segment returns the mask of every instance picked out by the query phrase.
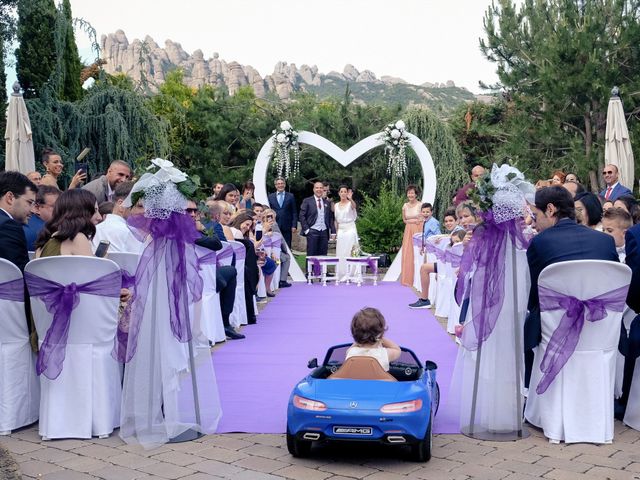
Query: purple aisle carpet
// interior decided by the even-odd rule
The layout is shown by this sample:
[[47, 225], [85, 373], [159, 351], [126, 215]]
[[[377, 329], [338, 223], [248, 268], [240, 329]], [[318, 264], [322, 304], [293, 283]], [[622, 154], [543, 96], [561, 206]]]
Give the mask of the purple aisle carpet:
[[292, 387], [309, 372], [307, 361], [315, 356], [321, 362], [329, 345], [351, 342], [350, 323], [353, 314], [360, 308], [368, 306], [379, 308], [387, 320], [389, 338], [413, 350], [423, 362], [428, 358], [438, 364], [437, 376], [442, 398], [434, 426], [435, 433], [458, 433], [458, 419], [457, 406], [447, 397], [455, 360], [457, 347], [428, 309], [412, 310], [406, 306], [416, 299], [411, 290], [396, 283], [382, 283], [377, 286], [333, 285], [328, 286], [299, 284], [278, 291], [277, 297], [258, 315], [258, 324], [242, 328], [245, 340], [229, 341], [214, 352], [213, 359], [221, 398], [223, 415], [217, 432], [285, 433], [287, 404]]

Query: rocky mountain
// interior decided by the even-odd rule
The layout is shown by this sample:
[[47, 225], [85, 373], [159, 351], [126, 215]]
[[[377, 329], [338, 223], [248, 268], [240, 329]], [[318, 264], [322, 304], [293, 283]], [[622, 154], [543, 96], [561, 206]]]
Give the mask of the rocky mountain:
[[313, 92], [322, 98], [344, 96], [348, 84], [355, 101], [369, 104], [380, 103], [422, 104], [439, 111], [447, 111], [459, 104], [474, 99], [474, 95], [464, 88], [458, 87], [451, 81], [444, 83], [425, 83], [421, 85], [412, 85], [400, 78], [388, 76], [377, 77], [375, 73], [368, 70], [360, 71], [352, 65], [347, 65], [342, 72], [333, 71], [322, 75], [315, 66], [288, 64], [282, 61], [276, 64], [273, 73], [263, 76], [254, 68], [234, 61], [228, 62], [219, 58], [218, 53], [207, 59], [199, 48], [190, 55], [179, 44], [168, 39], [162, 48], [149, 35], [142, 41], [136, 38], [130, 43], [122, 29], [115, 33], [101, 36], [101, 46], [105, 69], [109, 74], [124, 73], [139, 83], [144, 76], [153, 86], [164, 82], [166, 74], [177, 67], [184, 71], [184, 82], [191, 87], [199, 87], [207, 84], [227, 88], [232, 96], [240, 87], [251, 86], [258, 98], [273, 94], [284, 100], [289, 99], [294, 92], [301, 91]]

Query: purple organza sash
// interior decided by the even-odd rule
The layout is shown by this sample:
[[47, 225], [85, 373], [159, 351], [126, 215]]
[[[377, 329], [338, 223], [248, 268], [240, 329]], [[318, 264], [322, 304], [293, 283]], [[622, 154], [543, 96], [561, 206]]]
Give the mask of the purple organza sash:
[[241, 243], [231, 243], [232, 248], [236, 258], [236, 260], [244, 260], [246, 257], [246, 247]]
[[174, 336], [179, 342], [184, 343], [191, 339], [189, 305], [201, 299], [203, 285], [203, 281], [199, 273], [198, 258], [195, 248], [195, 240], [201, 236], [191, 218], [184, 214], [172, 212], [167, 219], [148, 218], [142, 215], [131, 215], [127, 221], [132, 233], [141, 241], [150, 234], [151, 240], [145, 248], [140, 259], [135, 276], [135, 294], [131, 301], [131, 312], [126, 357], [120, 360], [127, 362], [135, 355], [137, 340], [151, 284], [162, 258], [165, 262], [167, 287], [169, 294], [168, 304], [171, 330]]
[[222, 249], [216, 252], [217, 254], [217, 264], [222, 266], [221, 261], [225, 259], [233, 258], [234, 251], [230, 243], [224, 243]]
[[475, 229], [471, 240], [465, 249], [462, 256], [455, 291], [456, 301], [460, 306], [465, 298], [469, 298], [472, 315], [470, 321], [472, 323], [475, 335], [463, 335], [462, 340], [463, 346], [469, 350], [476, 350], [491, 334], [494, 328], [503, 304], [505, 287], [505, 257], [508, 244], [514, 244], [517, 248], [524, 249], [528, 248], [529, 240], [523, 235], [524, 223], [522, 219], [516, 219], [500, 223], [496, 223], [493, 218], [493, 214], [490, 210], [483, 213], [483, 223]]
[[571, 356], [575, 350], [585, 321], [595, 322], [604, 319], [607, 315], [607, 311], [623, 312], [629, 287], [627, 285], [587, 300], [580, 300], [574, 297], [564, 295], [545, 287], [538, 286], [540, 311], [566, 310], [550, 339], [540, 366], [543, 375], [536, 389], [537, 394], [544, 393]]
[[330, 258], [322, 259], [311, 257], [307, 257], [307, 259], [312, 265], [312, 271], [314, 276], [321, 276], [321, 263], [336, 263], [340, 260], [337, 258]]
[[421, 232], [417, 234], [414, 234], [412, 238], [413, 238], [413, 246], [415, 247], [419, 247], [421, 248], [423, 244], [423, 240]]
[[271, 243], [271, 247], [274, 249], [280, 249], [282, 245], [282, 237], [278, 236], [274, 236], [272, 239]]
[[25, 290], [24, 285], [24, 281], [21, 277], [17, 279], [2, 283], [0, 283], [0, 299], [10, 301], [17, 301], [24, 302], [25, 298], [24, 299]]
[[121, 271], [116, 271], [83, 284], [72, 283], [65, 285], [43, 278], [28, 272], [24, 274], [30, 296], [39, 297], [43, 301], [48, 312], [53, 314], [53, 319], [38, 354], [36, 369], [38, 375], [43, 374], [49, 379], [54, 380], [60, 375], [64, 361], [72, 311], [78, 306], [80, 293], [119, 298], [122, 280]]
[[378, 274], [377, 273], [378, 265], [378, 259], [373, 257], [362, 257], [360, 258], [351, 258], [347, 259], [348, 264], [349, 263], [366, 263], [371, 270], [374, 275]]
[[272, 239], [271, 235], [265, 235], [262, 240], [262, 247], [267, 248], [268, 248], [272, 247], [273, 243], [273, 239]]
[[[129, 323], [131, 314], [131, 310], [132, 298], [127, 303], [125, 307], [119, 310], [118, 326], [116, 331], [116, 335], [114, 339], [114, 346], [111, 354], [114, 359], [118, 361], [123, 362], [126, 355], [128, 340]], [[135, 275], [133, 275], [121, 268], [122, 287], [132, 290], [135, 285]]]
[[443, 261], [449, 264], [454, 268], [460, 267], [462, 255], [450, 248], [445, 251]]

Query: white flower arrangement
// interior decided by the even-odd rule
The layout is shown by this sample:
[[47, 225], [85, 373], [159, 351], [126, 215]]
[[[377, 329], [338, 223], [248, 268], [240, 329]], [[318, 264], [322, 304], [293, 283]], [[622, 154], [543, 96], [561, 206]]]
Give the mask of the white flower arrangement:
[[[298, 133], [291, 125], [288, 121], [282, 121], [278, 129], [274, 129], [272, 132], [274, 136], [274, 157], [278, 171], [278, 176], [283, 176], [287, 178], [294, 176], [299, 172], [299, 164], [300, 150], [298, 142]], [[293, 151], [293, 167], [291, 163], [290, 151]]]
[[405, 175], [407, 171], [406, 154], [406, 148], [410, 140], [408, 135], [405, 130], [405, 124], [401, 119], [393, 123], [388, 124], [379, 137], [385, 144], [385, 150], [388, 156], [388, 164], [387, 173], [401, 177]]

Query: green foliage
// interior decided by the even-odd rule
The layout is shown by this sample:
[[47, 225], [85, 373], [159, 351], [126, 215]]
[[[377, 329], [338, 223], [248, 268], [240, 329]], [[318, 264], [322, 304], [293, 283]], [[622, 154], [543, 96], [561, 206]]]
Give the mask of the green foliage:
[[404, 224], [402, 218], [403, 197], [395, 193], [388, 182], [384, 181], [377, 196], [364, 194], [364, 201], [360, 209], [358, 220], [358, 232], [362, 249], [367, 252], [376, 253], [389, 253], [396, 252], [401, 244], [404, 230]]
[[34, 98], [40, 95], [56, 66], [55, 33], [57, 11], [53, 0], [18, 0], [18, 15], [17, 38], [20, 46], [15, 50], [16, 60], [16, 70], [18, 79], [23, 89], [25, 98]]
[[404, 115], [407, 131], [412, 133], [421, 139], [429, 150], [435, 166], [437, 183], [437, 187], [434, 205], [434, 209], [438, 215], [443, 215], [445, 210], [449, 207], [457, 189], [466, 183], [468, 178], [468, 172], [465, 166], [462, 153], [448, 126], [438, 119], [435, 114], [423, 108], [411, 107]]
[[80, 83], [80, 78], [82, 67], [75, 39], [70, 0], [63, 0], [60, 13], [57, 20], [63, 24], [56, 30], [62, 32], [60, 41], [55, 42], [63, 48], [62, 59], [62, 76], [59, 88], [59, 98], [63, 100], [72, 101], [79, 100], [82, 96], [82, 87]]

